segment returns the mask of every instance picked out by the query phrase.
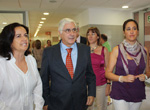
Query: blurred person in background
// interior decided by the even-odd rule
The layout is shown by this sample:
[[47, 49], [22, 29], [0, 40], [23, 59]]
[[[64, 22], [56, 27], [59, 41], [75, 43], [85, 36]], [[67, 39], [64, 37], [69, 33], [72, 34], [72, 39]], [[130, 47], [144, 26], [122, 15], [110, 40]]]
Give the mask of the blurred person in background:
[[40, 73], [41, 65], [42, 61], [43, 49], [41, 46], [41, 41], [40, 40], [36, 40], [35, 43], [35, 48], [33, 50], [34, 56], [36, 60], [38, 69]]
[[101, 34], [100, 43], [101, 41], [102, 46], [106, 47], [107, 48], [110, 53], [111, 51], [111, 47], [108, 41], [108, 37], [104, 34]]
[[32, 44], [31, 49], [31, 53], [34, 58], [34, 54], [33, 51], [35, 47], [35, 41], [33, 41]]
[[87, 42], [87, 38], [79, 35], [79, 27], [77, 27], [77, 35], [76, 33], [77, 37], [76, 42], [79, 43], [81, 43], [86, 44]]
[[[103, 46], [107, 48], [110, 53], [111, 51], [111, 47], [108, 41], [108, 39], [107, 35], [103, 34], [101, 34], [100, 41], [100, 42], [102, 45]], [[112, 102], [112, 100], [109, 95], [108, 98], [107, 105], [110, 105]], [[110, 83], [111, 85], [111, 82]]]
[[[0, 110], [42, 110], [43, 105], [44, 101], [42, 97], [42, 84], [41, 79], [38, 72], [36, 62], [33, 56], [32, 55], [28, 55], [29, 40], [28, 35], [29, 31], [27, 27], [21, 24], [17, 23], [13, 23], [6, 26], [5, 26], [0, 35]], [[35, 104], [35, 109], [34, 107]]]
[[43, 46], [46, 47], [44, 48], [52, 46], [51, 40], [47, 40], [47, 45]]

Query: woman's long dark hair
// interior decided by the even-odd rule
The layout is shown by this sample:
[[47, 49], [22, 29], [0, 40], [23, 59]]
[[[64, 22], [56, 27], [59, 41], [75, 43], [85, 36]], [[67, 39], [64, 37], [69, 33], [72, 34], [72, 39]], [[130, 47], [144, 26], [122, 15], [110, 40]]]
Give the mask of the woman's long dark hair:
[[[4, 28], [0, 34], [0, 55], [5, 58], [7, 58], [7, 60], [10, 60], [12, 51], [11, 45], [13, 41], [15, 34], [15, 29], [16, 27], [20, 27], [20, 26], [24, 28], [26, 31], [28, 35], [29, 32], [28, 27], [27, 27], [24, 25], [17, 23], [14, 23], [10, 24], [4, 27]], [[30, 48], [28, 48], [25, 53], [26, 57], [27, 56], [29, 52], [28, 53], [29, 49]]]

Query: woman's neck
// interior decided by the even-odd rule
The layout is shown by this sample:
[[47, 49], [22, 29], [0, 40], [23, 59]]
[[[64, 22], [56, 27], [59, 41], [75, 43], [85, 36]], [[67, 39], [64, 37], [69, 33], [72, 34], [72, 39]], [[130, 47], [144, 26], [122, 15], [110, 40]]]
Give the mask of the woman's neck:
[[95, 44], [90, 44], [90, 47], [93, 48], [97, 47], [98, 46], [97, 43], [93, 43]]
[[98, 47], [97, 43], [93, 44], [90, 44], [91, 52], [92, 53], [94, 53], [95, 49]]
[[130, 45], [134, 45], [135, 44], [137, 40], [131, 41], [130, 41], [126, 39], [126, 40]]
[[13, 53], [13, 55], [16, 60], [16, 62], [21, 62], [25, 60], [25, 55], [22, 53]]

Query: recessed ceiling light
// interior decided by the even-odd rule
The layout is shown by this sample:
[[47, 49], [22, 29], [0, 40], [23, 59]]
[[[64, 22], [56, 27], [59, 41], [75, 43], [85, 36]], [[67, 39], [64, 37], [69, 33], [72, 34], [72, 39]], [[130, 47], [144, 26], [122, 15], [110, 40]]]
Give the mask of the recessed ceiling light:
[[40, 21], [40, 23], [45, 23], [42, 21]]
[[129, 6], [122, 6], [122, 8], [129, 8]]
[[41, 18], [41, 20], [46, 20], [46, 18]]
[[35, 33], [34, 36], [35, 37], [36, 37], [39, 31], [39, 28], [38, 28]]
[[42, 24], [39, 24], [39, 26], [42, 26]]
[[7, 24], [7, 22], [3, 22], [2, 24]]
[[58, 2], [55, 0], [49, 0], [49, 2], [54, 3]]
[[49, 13], [47, 12], [42, 13], [45, 15], [49, 15]]

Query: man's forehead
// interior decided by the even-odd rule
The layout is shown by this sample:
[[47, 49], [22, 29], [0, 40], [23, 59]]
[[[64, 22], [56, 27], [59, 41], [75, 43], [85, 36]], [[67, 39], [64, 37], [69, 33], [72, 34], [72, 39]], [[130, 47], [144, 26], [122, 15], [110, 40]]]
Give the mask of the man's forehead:
[[63, 28], [75, 28], [75, 24], [72, 22], [68, 23], [66, 23]]

